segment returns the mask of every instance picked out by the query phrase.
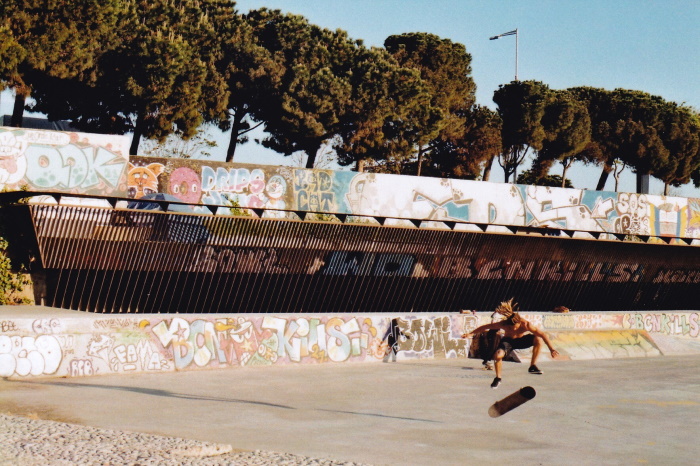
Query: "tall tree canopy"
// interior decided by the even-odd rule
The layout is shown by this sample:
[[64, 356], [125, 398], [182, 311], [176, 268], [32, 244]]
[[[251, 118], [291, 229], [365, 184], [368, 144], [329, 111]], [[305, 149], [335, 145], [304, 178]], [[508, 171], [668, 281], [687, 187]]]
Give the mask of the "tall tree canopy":
[[425, 167], [425, 174], [432, 176], [468, 179], [478, 179], [483, 170], [486, 175], [494, 159], [502, 151], [501, 132], [501, 118], [495, 111], [483, 106], [475, 105], [466, 114], [464, 127], [454, 135], [445, 138], [441, 137], [432, 142], [432, 150], [429, 162]]
[[385, 41], [384, 46], [400, 65], [418, 70], [430, 93], [430, 105], [439, 112], [439, 120], [433, 125], [416, 128], [416, 136], [418, 157], [417, 175], [421, 174], [423, 156], [430, 154], [437, 145], [453, 143], [458, 139], [463, 138], [470, 108], [474, 105], [476, 86], [471, 76], [471, 56], [463, 45], [428, 33], [408, 33], [389, 36]]
[[698, 168], [698, 135], [697, 114], [685, 107], [641, 91], [618, 89], [611, 91], [587, 87], [579, 87], [568, 90], [587, 107], [591, 120], [591, 143], [584, 149], [604, 166], [596, 190], [603, 190], [609, 174], [617, 162], [629, 166], [639, 175], [652, 175], [671, 185], [679, 186], [688, 182]]
[[506, 85], [502, 85], [495, 91], [493, 99], [498, 107], [498, 112], [502, 120], [502, 152], [499, 156], [499, 163], [504, 170], [506, 182], [515, 177], [518, 166], [522, 164], [530, 150], [539, 151], [542, 147], [547, 135], [542, 121], [551, 93], [549, 86], [537, 81], [514, 81]]
[[218, 36], [222, 29], [218, 24], [226, 24], [235, 19], [234, 4], [220, 0], [186, 0], [175, 2], [165, 0], [141, 1], [124, 4], [129, 7], [120, 20], [118, 42], [101, 56], [93, 71], [96, 76], [95, 82], [82, 80], [47, 80], [35, 94], [37, 102], [34, 110], [45, 113], [52, 119], [70, 119], [79, 129], [122, 134], [133, 130], [134, 136], [130, 152], [136, 154], [141, 136], [163, 140], [173, 132], [185, 138], [192, 137], [205, 119], [217, 121], [224, 118], [228, 96], [224, 81], [217, 71], [216, 61], [220, 54]]
[[385, 51], [365, 48], [360, 41], [350, 39], [343, 30], [330, 31], [311, 24], [300, 16], [263, 9], [249, 13], [248, 18], [259, 44], [269, 52], [276, 63], [279, 77], [250, 111], [252, 119], [263, 122], [269, 136], [263, 141], [263, 145], [286, 155], [302, 150], [307, 156], [307, 167], [313, 167], [317, 151], [330, 141], [333, 148], [338, 154], [340, 163], [349, 164], [363, 158], [384, 158], [389, 153], [395, 153], [407, 145], [404, 139], [417, 127], [430, 124], [431, 111], [425, 107], [427, 93], [418, 75], [400, 68]]
[[96, 77], [94, 71], [96, 62], [116, 41], [120, 24], [125, 8], [120, 0], [108, 0], [97, 2], [93, 0], [67, 0], [47, 2], [32, 0], [3, 0], [0, 5], [0, 88], [7, 86], [14, 90], [16, 99], [12, 120], [13, 125], [20, 126], [26, 98], [30, 96], [37, 82], [49, 77], [64, 79], [80, 79], [86, 82], [94, 82]]
[[574, 161], [592, 162], [584, 150], [590, 142], [591, 136], [591, 123], [586, 106], [569, 93], [565, 91], [551, 91], [547, 100], [541, 122], [545, 135], [542, 146], [533, 162], [533, 171], [532, 176], [546, 176], [554, 163], [559, 160], [563, 167], [561, 178], [563, 188], [566, 181], [566, 173]]
[[221, 44], [223, 53], [222, 62], [222, 75], [226, 81], [229, 90], [228, 111], [226, 118], [219, 122], [219, 128], [225, 131], [230, 130], [230, 139], [226, 154], [226, 162], [233, 161], [237, 145], [248, 141], [247, 133], [262, 123], [255, 120], [256, 111], [268, 97], [278, 92], [285, 69], [285, 63], [283, 54], [274, 54], [263, 46], [264, 38], [256, 35], [262, 35], [264, 21], [260, 23], [257, 11], [250, 14], [250, 23], [246, 17], [236, 25], [228, 36], [223, 39]]

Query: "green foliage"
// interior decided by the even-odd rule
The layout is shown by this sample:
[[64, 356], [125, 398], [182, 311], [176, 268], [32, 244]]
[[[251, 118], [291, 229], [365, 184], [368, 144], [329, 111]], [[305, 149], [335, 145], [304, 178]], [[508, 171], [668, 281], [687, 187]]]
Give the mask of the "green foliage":
[[499, 115], [486, 107], [475, 105], [467, 113], [462, 131], [455, 135], [440, 137], [432, 142], [432, 151], [429, 162], [425, 167], [425, 175], [432, 176], [467, 179], [478, 179], [485, 165], [492, 163], [493, 158], [500, 154], [502, 149], [501, 140], [501, 120]]
[[446, 152], [445, 147], [465, 139], [470, 108], [474, 105], [476, 87], [471, 75], [471, 55], [467, 53], [464, 45], [426, 33], [408, 33], [389, 36], [384, 42], [385, 47], [401, 66], [418, 70], [430, 96], [430, 107], [434, 109], [430, 124], [423, 124], [415, 127], [415, 139], [418, 151], [417, 174], [421, 175], [423, 164], [423, 157], [429, 157], [439, 145], [442, 150], [441, 155], [444, 162]]
[[526, 170], [518, 175], [516, 183], [518, 184], [531, 185], [555, 187], [559, 187], [574, 188], [574, 187], [570, 180], [564, 179], [558, 175], [541, 175], [532, 170]]
[[691, 109], [641, 91], [618, 89], [611, 91], [587, 87], [568, 89], [575, 97], [587, 107], [591, 120], [591, 142], [583, 151], [591, 159], [595, 159], [604, 165], [597, 189], [603, 189], [608, 175], [612, 171], [616, 161], [620, 161], [638, 173], [652, 175], [671, 185], [678, 186], [686, 183], [695, 176], [700, 168], [700, 126], [697, 113]]
[[24, 110], [24, 99], [30, 95], [37, 86], [42, 86], [50, 78], [94, 82], [96, 75], [94, 71], [97, 60], [116, 40], [120, 16], [124, 8], [119, 0], [107, 0], [99, 2], [84, 0], [43, 2], [20, 0], [3, 0], [0, 4], [0, 45], [0, 80], [15, 91], [17, 102], [13, 119], [17, 122]]
[[225, 131], [230, 130], [231, 134], [225, 161], [232, 162], [237, 145], [248, 141], [247, 133], [261, 124], [259, 120], [255, 120], [256, 111], [267, 98], [275, 93], [280, 85], [285, 69], [283, 54], [275, 55], [263, 45], [266, 39], [262, 34], [257, 35], [263, 28], [255, 20], [257, 14], [253, 11], [250, 22], [245, 17], [234, 24], [229, 37], [221, 41], [222, 55], [218, 65], [229, 91], [226, 118], [219, 119], [219, 128]]
[[537, 81], [517, 81], [501, 86], [493, 95], [499, 114], [475, 105], [475, 85], [471, 76], [471, 57], [463, 45], [423, 32], [388, 36], [383, 48], [368, 47], [339, 30], [334, 31], [311, 24], [306, 18], [263, 8], [240, 16], [230, 0], [51, 1], [7, 0], [0, 2], [0, 89], [8, 87], [15, 91], [17, 115], [23, 113], [25, 97], [34, 97], [34, 110], [54, 119], [66, 119], [82, 131], [116, 134], [134, 133], [131, 153], [136, 153], [141, 137], [163, 142], [172, 136], [180, 142], [159, 147], [172, 155], [190, 155], [195, 149], [205, 154], [213, 142], [197, 135], [202, 124], [210, 123], [232, 132], [226, 160], [232, 161], [236, 147], [255, 126], [264, 125], [269, 136], [261, 143], [285, 155], [306, 153], [306, 167], [313, 167], [319, 154], [333, 154], [341, 165], [366, 164], [374, 171], [463, 178], [488, 180], [493, 159], [497, 157], [509, 181], [529, 154], [536, 155], [531, 169], [541, 178], [558, 162], [563, 166], [562, 180], [574, 162], [593, 163], [603, 166], [598, 190], [617, 166], [628, 166], [638, 174], [650, 174], [675, 187], [692, 180], [700, 187], [700, 125], [697, 111], [640, 91], [619, 89], [611, 91], [583, 86], [558, 92]]
[[167, 0], [129, 2], [118, 2], [125, 7], [120, 13], [118, 32], [120, 36], [103, 52], [91, 71], [95, 79], [48, 80], [34, 95], [37, 102], [33, 110], [46, 113], [50, 119], [68, 119], [81, 130], [122, 134], [133, 130], [134, 136], [130, 152], [136, 154], [141, 136], [163, 141], [172, 133], [186, 139], [194, 136], [202, 121], [217, 121], [226, 116], [227, 90], [216, 65], [220, 54], [217, 37], [220, 28], [214, 23], [229, 24], [227, 20], [235, 18], [234, 5], [214, 0], [208, 1], [187, 0], [174, 3]]
[[575, 99], [572, 95], [565, 91], [552, 91], [545, 107], [541, 122], [545, 132], [545, 137], [533, 163], [533, 170], [537, 171], [540, 176], [545, 176], [553, 164], [557, 161], [561, 163], [563, 167], [562, 180], [566, 179], [566, 173], [574, 161], [580, 161], [586, 163], [590, 161], [588, 153], [583, 152], [590, 142], [591, 136], [591, 124], [587, 109], [584, 104]]
[[361, 42], [350, 39], [344, 31], [331, 31], [311, 24], [303, 17], [262, 9], [250, 13], [247, 17], [259, 44], [269, 52], [277, 64], [275, 71], [280, 79], [272, 83], [270, 91], [249, 111], [253, 119], [263, 122], [269, 135], [262, 144], [288, 156], [302, 150], [307, 156], [307, 168], [313, 168], [319, 149], [330, 142], [342, 166], [364, 159], [382, 160], [390, 156], [405, 158], [414, 150], [416, 129], [434, 125], [437, 118], [429, 103], [429, 93], [417, 72], [399, 66], [385, 50], [364, 47]]
[[545, 84], [535, 81], [514, 81], [506, 85], [501, 85], [494, 95], [493, 100], [498, 106], [498, 112], [502, 120], [502, 137], [503, 151], [499, 158], [499, 163], [504, 170], [506, 182], [515, 174], [519, 165], [524, 161], [530, 149], [538, 151], [542, 148], [547, 134], [542, 122], [547, 104], [551, 98], [551, 92]]
[[1, 205], [0, 207], [0, 305], [17, 304], [28, 304], [28, 300], [19, 296], [25, 286], [29, 285], [29, 281], [21, 268], [17, 270], [13, 268], [9, 254], [9, 249], [10, 245], [6, 238], [7, 234], [6, 229], [9, 224]]
[[22, 273], [13, 271], [10, 259], [7, 254], [8, 243], [4, 238], [0, 236], [0, 305], [17, 304], [28, 304], [27, 299], [19, 296], [25, 286], [29, 284]]

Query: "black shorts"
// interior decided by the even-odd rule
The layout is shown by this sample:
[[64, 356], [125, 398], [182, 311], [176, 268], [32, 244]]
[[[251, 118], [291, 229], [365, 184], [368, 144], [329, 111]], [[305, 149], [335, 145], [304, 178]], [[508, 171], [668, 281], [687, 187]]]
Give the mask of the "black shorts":
[[507, 356], [513, 349], [523, 349], [528, 348], [534, 345], [535, 334], [529, 334], [522, 337], [513, 339], [511, 338], [502, 338], [498, 347], [499, 349], [503, 349]]

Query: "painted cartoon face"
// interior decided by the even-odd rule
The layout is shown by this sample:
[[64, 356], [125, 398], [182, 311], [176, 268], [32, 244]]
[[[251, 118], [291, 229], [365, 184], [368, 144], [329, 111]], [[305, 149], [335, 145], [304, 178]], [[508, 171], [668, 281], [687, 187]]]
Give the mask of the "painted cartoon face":
[[169, 180], [169, 192], [180, 199], [185, 202], [194, 203], [199, 202], [201, 193], [201, 182], [200, 178], [195, 171], [187, 167], [180, 167], [173, 171]]
[[128, 191], [129, 197], [134, 198], [140, 198], [147, 194], [158, 193], [158, 176], [164, 171], [164, 165], [157, 163], [152, 163], [147, 166], [135, 166], [129, 162], [129, 171], [127, 179]]
[[25, 174], [26, 168], [26, 159], [23, 152], [26, 148], [26, 142], [18, 140], [12, 132], [8, 131], [6, 132], [0, 132], [0, 183], [6, 183], [10, 184], [18, 182]]
[[279, 199], [283, 197], [286, 191], [286, 182], [283, 177], [278, 175], [275, 175], [271, 177], [266, 186], [266, 190], [267, 194], [270, 199]]

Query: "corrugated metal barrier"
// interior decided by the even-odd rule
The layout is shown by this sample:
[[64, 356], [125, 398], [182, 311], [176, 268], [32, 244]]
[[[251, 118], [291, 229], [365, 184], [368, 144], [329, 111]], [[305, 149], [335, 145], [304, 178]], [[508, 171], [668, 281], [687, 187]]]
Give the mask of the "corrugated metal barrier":
[[35, 230], [39, 261], [34, 268], [44, 274], [46, 305], [95, 312], [120, 313], [247, 313], [454, 312], [462, 309], [489, 310], [502, 300], [515, 297], [525, 311], [547, 311], [559, 305], [582, 311], [696, 308], [695, 290], [700, 279], [700, 248], [640, 243], [586, 240], [527, 234], [501, 234], [435, 229], [381, 226], [364, 221], [313, 222], [284, 219], [198, 215], [146, 211], [52, 205], [26, 205]]

